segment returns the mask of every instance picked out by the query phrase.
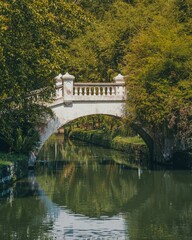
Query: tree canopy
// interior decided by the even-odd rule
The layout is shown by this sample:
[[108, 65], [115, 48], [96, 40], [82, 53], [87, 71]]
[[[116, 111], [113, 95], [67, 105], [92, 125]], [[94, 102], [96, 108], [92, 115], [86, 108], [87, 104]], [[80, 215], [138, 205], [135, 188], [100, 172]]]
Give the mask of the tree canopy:
[[[36, 104], [31, 98], [27, 97], [32, 90], [48, 87], [53, 88], [54, 84], [53, 78], [61, 71], [66, 70], [66, 50], [70, 41], [84, 32], [86, 27], [90, 22], [89, 18], [80, 7], [72, 3], [67, 3], [61, 0], [49, 1], [46, 0], [42, 1], [33, 0], [35, 1], [11, 1], [7, 0], [2, 2], [0, 12], [1, 29], [0, 38], [0, 113], [0, 124], [1, 130], [0, 137], [15, 149], [18, 134], [23, 137], [30, 131], [37, 132], [37, 123], [41, 123], [49, 112], [46, 108], [40, 105], [40, 103]], [[44, 101], [48, 99], [50, 95], [50, 91], [42, 91], [41, 94]]]
[[[0, 100], [0, 108], [1, 116], [0, 125], [3, 130], [1, 134], [15, 127], [7, 126], [16, 123], [13, 119], [7, 125], [7, 119], [11, 118], [13, 109], [17, 117], [18, 129], [22, 129], [23, 135], [31, 128], [27, 122], [33, 122], [33, 128], [44, 121], [48, 112], [29, 98], [24, 102], [25, 96], [33, 90], [46, 87], [53, 88], [54, 84], [53, 78], [61, 72], [69, 71], [80, 81], [92, 81], [96, 82], [109, 81], [119, 72], [125, 75], [128, 89], [128, 113], [127, 118], [129, 122], [137, 122], [154, 134], [153, 129], [158, 129], [160, 135], [164, 132], [171, 134], [173, 138], [177, 139], [176, 143], [182, 143], [187, 148], [191, 145], [192, 125], [191, 121], [192, 109], [191, 103], [192, 97], [192, 27], [192, 2], [188, 0], [154, 0], [107, 0], [103, 1], [83, 0], [52, 0], [14, 1], [6, 0], [1, 3], [0, 14]], [[49, 99], [50, 92], [46, 90], [42, 97], [45, 101]], [[16, 132], [12, 130], [11, 137]], [[43, 113], [39, 119], [39, 112]], [[25, 123], [22, 127], [23, 118]]]
[[[191, 15], [188, 13], [189, 9], [184, 13], [178, 1], [173, 1], [165, 6], [159, 0], [159, 6], [163, 12], [152, 16], [152, 20], [147, 29], [143, 29], [135, 36], [131, 40], [128, 47], [127, 52], [124, 57], [124, 64], [123, 71], [128, 74], [127, 85], [129, 91], [128, 98], [130, 105], [129, 113], [132, 121], [140, 122], [144, 126], [150, 128], [160, 128], [161, 135], [166, 127], [166, 132], [171, 131], [178, 149], [178, 144], [187, 148], [191, 146], [192, 122], [191, 123], [192, 111], [192, 80], [192, 36], [190, 31], [188, 31], [188, 25], [191, 21]], [[153, 3], [154, 10], [158, 6]], [[183, 18], [184, 14], [186, 16], [184, 22]], [[192, 6], [187, 5], [190, 10]]]

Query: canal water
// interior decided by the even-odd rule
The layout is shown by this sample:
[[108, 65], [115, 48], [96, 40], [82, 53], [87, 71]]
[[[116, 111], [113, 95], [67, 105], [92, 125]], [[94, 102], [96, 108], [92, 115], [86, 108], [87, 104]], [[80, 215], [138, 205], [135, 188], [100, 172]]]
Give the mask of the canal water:
[[17, 182], [11, 187], [0, 193], [0, 240], [53, 240], [76, 240], [80, 239], [93, 240], [160, 240], [187, 240], [192, 239], [192, 171], [153, 170], [152, 171], [143, 166], [138, 165], [138, 161], [136, 161], [126, 154], [99, 147], [91, 146], [81, 142], [66, 142], [60, 137], [51, 139], [45, 144], [38, 157], [39, 163], [38, 169], [30, 170], [27, 177]]

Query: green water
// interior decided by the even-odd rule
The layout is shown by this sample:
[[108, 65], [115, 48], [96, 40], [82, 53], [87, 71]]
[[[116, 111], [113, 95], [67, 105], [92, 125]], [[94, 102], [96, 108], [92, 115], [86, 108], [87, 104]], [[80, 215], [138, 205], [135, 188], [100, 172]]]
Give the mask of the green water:
[[[39, 169], [34, 171], [29, 171], [28, 177], [16, 183], [11, 187], [0, 193], [0, 240], [15, 239], [37, 239], [42, 240], [47, 239], [70, 240], [83, 239], [90, 240], [94, 239], [101, 240], [124, 240], [128, 239], [135, 240], [169, 239], [176, 240], [187, 240], [192, 239], [192, 175], [191, 171], [172, 171], [168, 170], [150, 171], [143, 167], [139, 167], [133, 159], [122, 153], [101, 148], [85, 145], [81, 143], [64, 143], [62, 138], [50, 140], [44, 147], [39, 155], [39, 160], [44, 160], [40, 165]], [[127, 163], [129, 159], [132, 163]]]

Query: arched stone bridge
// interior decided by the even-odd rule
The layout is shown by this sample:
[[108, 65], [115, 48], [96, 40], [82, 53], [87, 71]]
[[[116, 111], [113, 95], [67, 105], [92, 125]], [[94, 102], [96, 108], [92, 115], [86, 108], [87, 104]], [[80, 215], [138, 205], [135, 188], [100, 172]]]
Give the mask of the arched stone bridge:
[[103, 114], [115, 116], [120, 117], [124, 117], [124, 111], [126, 96], [127, 96], [124, 77], [120, 74], [115, 77], [113, 83], [75, 83], [74, 81], [75, 77], [67, 73], [64, 75], [59, 74], [56, 78], [56, 95], [55, 99], [49, 106], [55, 114], [55, 118], [50, 120], [49, 124], [45, 128], [41, 130], [41, 138], [40, 140], [42, 145], [49, 137], [61, 127], [71, 121], [80, 117], [95, 114]]
[[[47, 139], [60, 128], [71, 121], [81, 117], [96, 114], [101, 114], [110, 115], [122, 118], [125, 113], [125, 103], [127, 96], [127, 91], [125, 85], [125, 80], [123, 75], [119, 74], [113, 79], [115, 81], [112, 83], [75, 83], [74, 81], [75, 77], [67, 73], [65, 75], [59, 74], [56, 78], [56, 92], [54, 100], [49, 106], [55, 114], [55, 118], [50, 120], [47, 125], [47, 126], [41, 129], [40, 138], [41, 147]], [[132, 124], [132, 128], [141, 136], [146, 143], [149, 149], [153, 161], [160, 162], [164, 162], [167, 160], [169, 160], [172, 155], [172, 150], [171, 145], [167, 139], [164, 140], [165, 144], [160, 147], [158, 143], [151, 137], [149, 132], [145, 129], [141, 125], [137, 123], [138, 124]]]

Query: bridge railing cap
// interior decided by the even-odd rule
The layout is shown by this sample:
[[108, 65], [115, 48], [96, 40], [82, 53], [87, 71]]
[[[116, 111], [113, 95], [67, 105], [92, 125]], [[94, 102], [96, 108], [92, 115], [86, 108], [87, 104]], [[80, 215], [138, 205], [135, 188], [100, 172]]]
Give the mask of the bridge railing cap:
[[62, 79], [65, 80], [74, 80], [75, 78], [72, 74], [71, 76], [68, 72], [64, 75], [62, 75]]
[[117, 83], [124, 83], [125, 81], [124, 76], [120, 74], [117, 75], [117, 76], [112, 79]]

